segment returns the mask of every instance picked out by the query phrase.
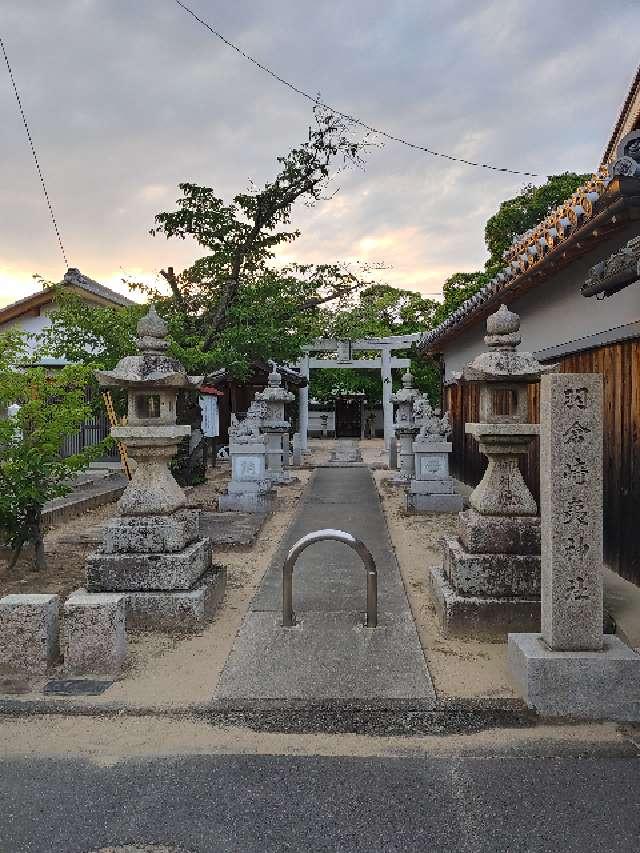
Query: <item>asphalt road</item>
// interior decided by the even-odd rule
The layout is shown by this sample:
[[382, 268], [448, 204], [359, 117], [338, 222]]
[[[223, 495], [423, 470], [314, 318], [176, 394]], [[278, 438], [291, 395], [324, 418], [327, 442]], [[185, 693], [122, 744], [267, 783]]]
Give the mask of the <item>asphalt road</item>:
[[523, 755], [516, 751], [472, 756], [427, 754], [396, 758], [315, 757], [218, 755], [127, 760], [108, 767], [75, 758], [32, 758], [3, 760], [0, 764], [0, 850], [4, 853], [78, 853], [128, 845], [151, 852], [160, 844], [192, 853], [294, 851], [491, 851], [554, 851], [592, 853], [640, 850], [640, 761], [635, 755], [597, 750], [585, 756], [574, 750], [560, 755], [555, 747], [549, 754]]

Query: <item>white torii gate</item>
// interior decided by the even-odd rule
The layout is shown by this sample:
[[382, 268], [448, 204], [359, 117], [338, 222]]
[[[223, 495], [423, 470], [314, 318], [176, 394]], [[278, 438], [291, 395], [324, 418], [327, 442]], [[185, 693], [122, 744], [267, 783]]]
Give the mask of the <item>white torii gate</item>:
[[[406, 349], [423, 337], [419, 333], [382, 338], [367, 338], [358, 340], [320, 339], [309, 345], [303, 347], [304, 354], [297, 364], [300, 374], [309, 379], [310, 369], [327, 368], [356, 369], [375, 369], [381, 371], [383, 394], [384, 437], [386, 449], [393, 435], [392, 372], [394, 368], [405, 369], [410, 367], [410, 359], [393, 357], [392, 351]], [[308, 449], [309, 399], [308, 385], [299, 390], [300, 432], [301, 448], [303, 452]], [[352, 360], [352, 353], [356, 351], [375, 351], [380, 354], [374, 358]], [[317, 352], [336, 352], [336, 358], [315, 358], [309, 354]]]

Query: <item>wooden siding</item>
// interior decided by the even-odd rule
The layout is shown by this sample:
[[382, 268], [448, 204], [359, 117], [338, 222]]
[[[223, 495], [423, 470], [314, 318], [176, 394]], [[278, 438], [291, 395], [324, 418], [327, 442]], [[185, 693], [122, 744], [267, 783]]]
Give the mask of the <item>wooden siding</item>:
[[[604, 538], [605, 561], [609, 567], [640, 586], [640, 339], [599, 347], [562, 358], [558, 361], [560, 372], [599, 373], [604, 377]], [[462, 381], [444, 390], [444, 404], [451, 417], [453, 450], [451, 457], [451, 474], [469, 485], [477, 485], [484, 472], [487, 460], [478, 452], [476, 442], [464, 432], [464, 423], [477, 421], [479, 417], [478, 388]], [[524, 477], [535, 498], [539, 501], [539, 447], [536, 439], [521, 465]], [[529, 415], [532, 422], [539, 422], [539, 386], [534, 385], [529, 387]]]

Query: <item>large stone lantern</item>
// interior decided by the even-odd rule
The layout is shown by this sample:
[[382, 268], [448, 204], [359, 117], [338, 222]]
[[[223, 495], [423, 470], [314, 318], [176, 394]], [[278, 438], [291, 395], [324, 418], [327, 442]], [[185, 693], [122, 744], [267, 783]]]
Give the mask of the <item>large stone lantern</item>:
[[[162, 623], [162, 617], [183, 615], [189, 618], [191, 605], [197, 608], [201, 603], [194, 586], [202, 582], [211, 565], [211, 542], [199, 535], [199, 511], [187, 509], [185, 494], [172, 475], [168, 466], [180, 442], [190, 434], [191, 426], [176, 424], [177, 393], [201, 384], [202, 377], [188, 377], [182, 364], [168, 356], [167, 325], [152, 306], [147, 315], [138, 322], [138, 354], [123, 358], [112, 371], [98, 371], [96, 375], [102, 388], [127, 390], [128, 414], [126, 425], [112, 427], [112, 436], [126, 444], [128, 452], [137, 464], [134, 475], [117, 506], [117, 515], [106, 524], [102, 546], [87, 559], [87, 584], [89, 592], [124, 591], [131, 593], [128, 603], [133, 623], [138, 613], [141, 622]], [[192, 598], [179, 602], [170, 598], [172, 594], [188, 591]]]
[[412, 445], [419, 428], [415, 421], [413, 408], [415, 400], [421, 396], [419, 391], [413, 387], [413, 376], [408, 370], [402, 375], [402, 388], [391, 396], [391, 402], [397, 405], [395, 432], [398, 439], [399, 463], [399, 472], [393, 479], [393, 484], [405, 485], [411, 480], [415, 469]]
[[519, 316], [502, 304], [499, 310], [488, 318], [485, 342], [490, 349], [477, 357], [465, 368], [464, 375], [467, 382], [479, 384], [480, 423], [466, 423], [466, 432], [474, 437], [478, 443], [480, 452], [488, 458], [488, 465], [482, 480], [470, 497], [470, 505], [481, 514], [487, 516], [537, 516], [536, 503], [525, 483], [519, 467], [519, 457], [526, 454], [531, 443], [539, 432], [539, 425], [528, 423], [528, 385], [539, 381], [541, 374], [553, 368], [541, 365], [530, 353], [518, 352], [517, 348], [521, 341]]
[[285, 484], [293, 482], [296, 478], [292, 477], [288, 470], [289, 466], [289, 436], [291, 425], [289, 420], [285, 416], [285, 405], [295, 400], [295, 395], [282, 387], [282, 379], [274, 364], [269, 375], [267, 387], [256, 395], [256, 399], [265, 403], [267, 411], [261, 425], [266, 435], [267, 441], [267, 478], [274, 484]]
[[517, 348], [521, 341], [519, 316], [504, 306], [488, 318], [485, 341], [489, 349], [475, 358], [464, 370], [465, 380], [479, 385], [480, 422], [466, 424], [466, 432], [475, 438], [488, 463], [484, 476], [469, 498], [471, 508], [458, 514], [457, 537], [444, 537], [444, 567], [431, 570], [431, 580], [436, 606], [446, 634], [504, 641], [509, 632], [538, 630], [540, 607], [540, 522], [535, 501], [522, 477], [518, 461], [539, 433], [539, 425], [528, 423], [528, 385], [539, 381], [542, 374], [555, 368], [540, 364], [531, 353], [519, 352]]

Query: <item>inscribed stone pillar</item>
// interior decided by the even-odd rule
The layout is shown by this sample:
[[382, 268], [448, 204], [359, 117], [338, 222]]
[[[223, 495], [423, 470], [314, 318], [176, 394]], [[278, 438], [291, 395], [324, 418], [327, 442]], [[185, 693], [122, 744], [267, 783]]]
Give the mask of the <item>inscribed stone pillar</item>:
[[383, 403], [384, 437], [385, 447], [388, 451], [391, 437], [394, 433], [393, 418], [392, 385], [391, 351], [388, 347], [381, 350], [381, 366], [382, 388]]
[[541, 624], [543, 639], [553, 651], [598, 650], [602, 648], [603, 593], [601, 569], [603, 559], [602, 376], [598, 374], [553, 374], [541, 378], [540, 421], [542, 600]]

